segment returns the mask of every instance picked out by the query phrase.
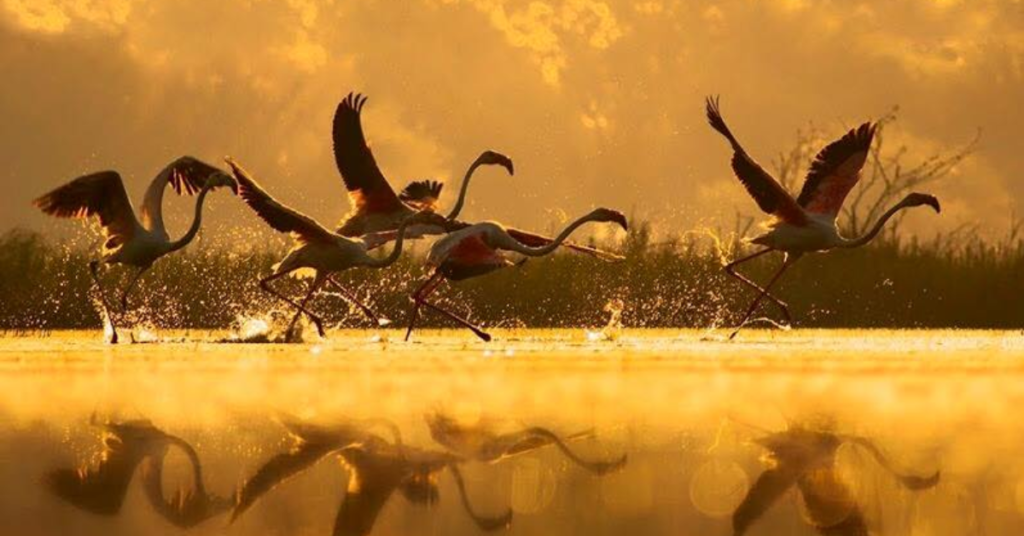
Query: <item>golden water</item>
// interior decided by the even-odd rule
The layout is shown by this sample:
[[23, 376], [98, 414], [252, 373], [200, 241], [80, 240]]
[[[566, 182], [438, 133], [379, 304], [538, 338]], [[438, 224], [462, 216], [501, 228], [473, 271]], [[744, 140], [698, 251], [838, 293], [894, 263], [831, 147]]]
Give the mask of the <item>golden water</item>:
[[[836, 490], [836, 524], [853, 510], [861, 512], [872, 534], [949, 535], [1024, 534], [1024, 431], [1019, 414], [1024, 402], [1024, 336], [1016, 332], [932, 331], [745, 331], [732, 343], [716, 332], [625, 330], [609, 340], [578, 330], [495, 331], [495, 342], [484, 345], [463, 331], [421, 331], [407, 344], [397, 331], [334, 331], [327, 340], [297, 345], [217, 343], [231, 334], [202, 332], [161, 333], [148, 344], [109, 346], [91, 331], [0, 337], [0, 533], [31, 535], [182, 534], [153, 511], [135, 481], [117, 515], [101, 516], [82, 511], [54, 496], [42, 483], [47, 472], [89, 463], [101, 449], [100, 433], [89, 421], [148, 419], [159, 429], [187, 440], [199, 453], [208, 490], [229, 496], [267, 459], [292, 445], [277, 418], [285, 414], [327, 425], [353, 418], [384, 418], [397, 424], [407, 445], [443, 451], [429, 436], [424, 416], [442, 412], [469, 426], [485, 423], [503, 431], [538, 425], [566, 434], [593, 428], [594, 434], [569, 443], [582, 456], [596, 459], [628, 454], [626, 467], [605, 476], [590, 475], [550, 446], [492, 464], [469, 462], [462, 466], [469, 496], [480, 513], [515, 512], [508, 534], [732, 534], [731, 514], [768, 464], [757, 438], [800, 426], [871, 438], [902, 472], [921, 475], [942, 472], [937, 486], [918, 491], [908, 490], [860, 449], [847, 443], [836, 452], [834, 469], [817, 480]], [[329, 535], [348, 480], [347, 469], [331, 457], [273, 489], [230, 526], [227, 515], [216, 516], [189, 530], [192, 534]], [[397, 492], [385, 506], [372, 534], [483, 534], [462, 511], [450, 474], [440, 475], [440, 500], [430, 508], [411, 503]], [[810, 511], [800, 492], [789, 490], [746, 534], [816, 534], [823, 510]], [[170, 455], [163, 484], [169, 489], [192, 486], [184, 456]]]

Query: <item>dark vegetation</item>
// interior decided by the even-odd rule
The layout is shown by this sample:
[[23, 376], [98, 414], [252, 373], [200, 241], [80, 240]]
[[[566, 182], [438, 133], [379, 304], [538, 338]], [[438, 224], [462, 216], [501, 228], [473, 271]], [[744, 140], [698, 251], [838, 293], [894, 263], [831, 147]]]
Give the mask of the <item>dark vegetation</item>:
[[[732, 258], [748, 247], [737, 238], [754, 233], [754, 218], [737, 216], [735, 230], [714, 232], [718, 239], [692, 233], [655, 242], [648, 222], [633, 222], [630, 234], [621, 244], [599, 244], [625, 253], [627, 262], [606, 264], [578, 254], [562, 253], [440, 291], [442, 301], [488, 326], [521, 327], [601, 326], [609, 316], [605, 306], [618, 299], [624, 304], [622, 319], [626, 326], [667, 327], [707, 327], [733, 323], [753, 295], [721, 272], [723, 258]], [[899, 220], [867, 248], [807, 256], [775, 288], [779, 296], [790, 303], [799, 327], [936, 327], [1011, 328], [1024, 326], [1024, 241], [1016, 225], [1001, 240], [981, 240], [971, 227], [925, 241], [899, 238]], [[281, 307], [264, 296], [255, 282], [282, 256], [282, 244], [238, 253], [200, 245], [160, 261], [144, 278], [133, 307], [146, 322], [165, 328], [226, 328], [242, 317], [259, 315]], [[92, 250], [73, 243], [51, 243], [38, 234], [13, 229], [0, 237], [0, 329], [49, 329], [98, 327], [100, 320], [86, 265]], [[846, 236], [860, 235], [884, 210], [908, 193], [941, 179], [973, 151], [974, 141], [962, 148], [909, 164], [906, 147], [886, 148], [886, 128], [896, 120], [895, 111], [884, 117], [860, 185], [851, 195], [839, 222]], [[424, 275], [416, 254], [383, 271], [355, 270], [339, 277], [392, 320], [402, 323], [408, 305], [406, 297]], [[773, 159], [773, 173], [794, 192], [809, 161], [829, 137], [813, 127], [799, 132], [793, 148]], [[327, 318], [344, 326], [367, 326], [367, 320], [338, 297], [328, 294], [313, 306]], [[780, 263], [778, 257], [751, 262], [746, 272], [761, 281]], [[435, 316], [426, 315], [427, 325], [447, 325]], [[763, 307], [762, 313], [777, 319], [777, 311]], [[301, 292], [298, 281], [289, 281], [293, 293]]]

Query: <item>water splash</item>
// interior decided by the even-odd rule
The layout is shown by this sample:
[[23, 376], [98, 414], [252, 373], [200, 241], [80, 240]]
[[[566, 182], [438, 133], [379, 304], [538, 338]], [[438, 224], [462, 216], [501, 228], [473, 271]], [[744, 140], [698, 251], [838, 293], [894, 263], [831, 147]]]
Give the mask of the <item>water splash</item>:
[[307, 334], [306, 324], [302, 318], [296, 323], [294, 330], [288, 331], [288, 325], [291, 320], [291, 316], [281, 311], [276, 310], [255, 315], [239, 315], [233, 323], [230, 334], [218, 342], [259, 344], [263, 343], [292, 343], [315, 342], [307, 339]]
[[589, 342], [604, 341], [615, 341], [620, 337], [623, 329], [622, 320], [622, 315], [625, 305], [623, 300], [617, 298], [608, 301], [603, 308], [603, 311], [610, 313], [609, 321], [600, 331], [587, 330], [586, 337]]

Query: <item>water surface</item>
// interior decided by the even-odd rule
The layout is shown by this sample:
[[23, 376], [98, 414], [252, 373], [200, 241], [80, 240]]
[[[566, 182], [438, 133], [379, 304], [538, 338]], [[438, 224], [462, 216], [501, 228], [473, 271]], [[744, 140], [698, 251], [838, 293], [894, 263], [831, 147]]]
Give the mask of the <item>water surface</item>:
[[[181, 534], [148, 496], [145, 473], [134, 474], [119, 508], [102, 516], [85, 510], [53, 491], [52, 473], [98, 464], [104, 424], [144, 420], [160, 431], [182, 439], [197, 452], [207, 493], [228, 499], [267, 461], [294, 446], [283, 422], [331, 428], [357, 422], [387, 450], [397, 444], [384, 421], [400, 430], [402, 447], [447, 456], [453, 451], [432, 437], [426, 420], [442, 416], [468, 430], [497, 435], [539, 426], [571, 439], [568, 446], [588, 461], [628, 457], [625, 466], [602, 476], [590, 473], [548, 445], [497, 461], [459, 461], [467, 496], [477, 514], [498, 516], [512, 508], [511, 524], [497, 534], [733, 534], [733, 513], [766, 470], [791, 471], [795, 480], [762, 515], [743, 525], [747, 534], [1018, 534], [1024, 527], [1024, 465], [1018, 461], [1024, 439], [1016, 417], [1024, 399], [1024, 337], [1018, 332], [936, 331], [746, 331], [734, 342], [704, 331], [627, 330], [604, 335], [577, 330], [495, 331], [496, 341], [485, 345], [462, 331], [421, 331], [407, 344], [399, 331], [334, 331], [327, 340], [298, 344], [232, 344], [230, 332], [145, 333], [146, 344], [109, 346], [94, 332], [7, 335], [0, 342], [0, 520], [19, 534]], [[229, 512], [209, 515], [188, 531], [195, 534], [331, 534], [351, 472], [333, 453], [265, 494], [231, 524]], [[463, 510], [451, 471], [438, 471], [436, 500], [428, 508], [396, 492], [385, 502], [371, 534], [486, 534]], [[177, 488], [194, 489], [190, 463], [180, 449], [170, 449], [163, 462], [162, 488], [170, 503]], [[798, 468], [777, 453], [795, 450], [815, 458]], [[939, 480], [910, 489], [896, 475], [926, 478], [939, 472]], [[894, 475], [856, 440], [866, 440], [887, 458]]]

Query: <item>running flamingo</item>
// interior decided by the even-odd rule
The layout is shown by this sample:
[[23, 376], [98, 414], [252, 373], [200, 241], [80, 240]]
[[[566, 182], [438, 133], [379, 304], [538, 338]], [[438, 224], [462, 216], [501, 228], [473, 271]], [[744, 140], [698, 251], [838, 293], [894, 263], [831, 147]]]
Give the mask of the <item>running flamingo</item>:
[[[362, 237], [373, 235], [379, 238], [370, 245], [374, 247], [394, 238], [394, 232], [405, 217], [422, 210], [435, 211], [444, 184], [429, 180], [412, 182], [397, 195], [378, 166], [365, 137], [361, 122], [361, 113], [368, 97], [350, 92], [337, 107], [333, 122], [333, 146], [336, 163], [349, 195], [352, 211], [344, 217], [336, 232], [345, 237]], [[471, 224], [456, 220], [463, 208], [471, 177], [479, 166], [486, 165], [497, 165], [506, 169], [510, 175], [514, 175], [514, 165], [510, 158], [500, 153], [488, 150], [483, 152], [469, 167], [463, 178], [456, 203], [446, 217], [433, 219], [407, 230], [407, 239], [446, 233], [465, 228]], [[551, 242], [550, 238], [509, 228], [507, 233], [523, 244], [535, 247], [544, 246]], [[612, 259], [616, 257], [600, 250], [566, 241], [564, 247], [604, 259]]]
[[[156, 260], [188, 245], [196, 237], [201, 225], [203, 205], [207, 192], [216, 187], [235, 187], [234, 180], [219, 169], [187, 155], [176, 160], [163, 169], [152, 181], [145, 193], [140, 213], [141, 219], [137, 218], [124, 186], [121, 176], [115, 171], [104, 171], [79, 177], [35, 200], [33, 204], [47, 214], [62, 218], [81, 218], [98, 215], [106, 239], [101, 252], [101, 259], [90, 262], [89, 267], [112, 329], [111, 343], [118, 343], [118, 335], [114, 319], [98, 274], [99, 264], [122, 264], [136, 267], [137, 271], [123, 292], [121, 299], [121, 313], [127, 311], [129, 295], [140, 278]], [[171, 241], [166, 230], [162, 216], [163, 192], [169, 183], [177, 194], [191, 195], [198, 191], [193, 224], [179, 240]]]
[[484, 341], [491, 341], [491, 336], [467, 320], [426, 300], [445, 280], [456, 281], [477, 277], [514, 264], [501, 253], [504, 249], [530, 257], [537, 257], [549, 254], [562, 244], [576, 229], [588, 222], [613, 222], [621, 226], [624, 230], [628, 229], [626, 217], [620, 212], [605, 208], [599, 208], [568, 225], [556, 238], [541, 246], [533, 246], [520, 242], [501, 224], [494, 222], [485, 222], [471, 225], [448, 234], [434, 243], [430, 250], [427, 261], [434, 269], [433, 273], [412, 295], [413, 304], [406, 339], [410, 337], [418, 318], [420, 306], [425, 306], [465, 326]]
[[[805, 253], [826, 251], [838, 248], [855, 248], [863, 246], [875, 238], [890, 218], [903, 209], [920, 206], [928, 206], [940, 213], [940, 203], [934, 196], [921, 193], [911, 193], [883, 214], [872, 229], [859, 238], [852, 239], [841, 236], [836, 226], [836, 219], [848, 194], [859, 181], [861, 169], [868, 156], [876, 126], [866, 122], [819, 152], [811, 166], [800, 195], [796, 199], [750, 157], [730, 131], [720, 114], [718, 100], [709, 97], [706, 102], [706, 113], [710, 125], [730, 142], [734, 152], [731, 164], [736, 175], [762, 211], [772, 216], [768, 232], [750, 241], [766, 248], [725, 265], [726, 273], [759, 292], [730, 338], [734, 338], [765, 297], [781, 308], [788, 324], [792, 324], [787, 305], [768, 292], [781, 275]], [[781, 251], [784, 255], [781, 267], [763, 288], [735, 271], [736, 266], [773, 251]]]
[[[412, 225], [434, 220], [434, 215], [425, 211], [406, 217], [400, 225], [394, 247], [390, 255], [381, 259], [372, 257], [369, 253], [370, 246], [366, 240], [345, 237], [328, 230], [311, 218], [282, 204], [261, 188], [254, 178], [229, 156], [226, 160], [238, 181], [238, 195], [262, 219], [276, 231], [293, 234], [297, 244], [275, 268], [274, 273], [262, 279], [259, 284], [263, 290], [293, 307], [296, 311], [287, 332], [292, 333], [300, 315], [304, 313], [314, 322], [321, 337], [325, 336], [323, 323], [319, 316], [309, 311], [307, 305], [325, 283], [331, 283], [347, 299], [358, 306], [366, 315], [382, 326], [389, 322], [382, 319], [332, 278], [335, 273], [356, 267], [384, 268], [394, 263], [401, 255], [405, 230]], [[317, 272], [302, 302], [296, 302], [269, 286], [270, 282], [284, 277], [301, 268], [311, 268]]]

